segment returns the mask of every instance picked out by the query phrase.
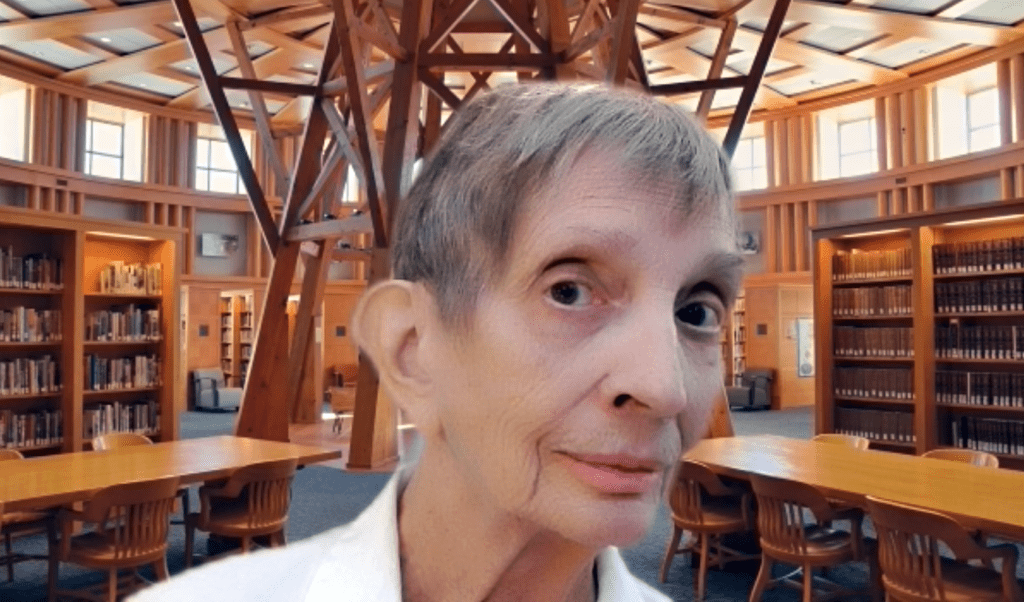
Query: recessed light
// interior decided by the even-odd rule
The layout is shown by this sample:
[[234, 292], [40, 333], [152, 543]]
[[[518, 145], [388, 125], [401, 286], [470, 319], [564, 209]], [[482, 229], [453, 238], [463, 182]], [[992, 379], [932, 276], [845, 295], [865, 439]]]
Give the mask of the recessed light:
[[188, 71], [194, 71], [194, 68], [190, 65], [188, 65], [184, 68]]
[[109, 43], [111, 42], [111, 38], [107, 37], [102, 37], [101, 36], [100, 41], [104, 43]]
[[311, 63], [303, 63], [301, 66], [304, 68], [310, 69], [314, 67], [315, 66]]
[[141, 88], [142, 87], [144, 88], [147, 87], [148, 87], [146, 83], [145, 84], [144, 82], [139, 84]]
[[178, 21], [174, 21], [176, 22], [173, 22], [173, 26], [180, 28], [182, 28], [182, 22]]

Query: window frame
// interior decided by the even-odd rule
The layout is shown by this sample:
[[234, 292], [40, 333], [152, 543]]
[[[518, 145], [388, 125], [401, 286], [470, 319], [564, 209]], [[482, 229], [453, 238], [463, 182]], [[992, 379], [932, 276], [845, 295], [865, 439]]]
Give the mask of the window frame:
[[[196, 136], [196, 156], [194, 189], [224, 194], [246, 194], [233, 153], [226, 139], [201, 134]], [[213, 147], [214, 142], [225, 145], [230, 156], [236, 167], [232, 170], [212, 167]], [[227, 174], [235, 174], [235, 189], [233, 193], [220, 190], [214, 190], [210, 188], [211, 178], [212, 173]], [[200, 165], [199, 150], [200, 141], [207, 141], [207, 147], [206, 166]], [[198, 175], [200, 171], [206, 172], [206, 188], [198, 188]]]
[[[965, 103], [966, 145], [967, 153], [978, 152], [999, 147], [1001, 143], [999, 134], [1001, 125], [1001, 116], [999, 108], [999, 100], [998, 87], [993, 85], [980, 88], [964, 93]], [[972, 112], [971, 107], [972, 99], [978, 97], [983, 94], [991, 94], [995, 105], [992, 121], [975, 127], [971, 118]], [[972, 142], [974, 133], [989, 129], [995, 130], [996, 138], [996, 144], [977, 148]]]
[[[739, 188], [740, 177], [735, 177], [735, 186], [736, 191], [746, 191], [763, 190], [768, 188], [767, 149], [767, 141], [765, 135], [756, 135], [742, 138], [738, 141], [737, 146], [732, 158], [732, 169], [735, 176], [742, 172], [747, 173], [747, 181], [754, 184], [748, 188]], [[750, 160], [748, 165], [741, 166], [737, 164], [736, 159], [745, 142], [749, 142], [747, 154]], [[757, 164], [755, 146], [758, 140], [764, 147], [764, 160], [762, 164]], [[763, 186], [758, 185], [761, 181], [765, 182]], [[763, 173], [763, 179], [759, 177]]]
[[[836, 126], [839, 177], [854, 177], [878, 172], [877, 143], [875, 134], [876, 124], [875, 116], [863, 117], [837, 122]], [[844, 128], [859, 123], [867, 122], [868, 132], [868, 149], [849, 152], [844, 152], [843, 135]], [[869, 155], [871, 168], [866, 171], [861, 171], [853, 173], [847, 173], [844, 162], [850, 158], [864, 155]]]
[[[92, 173], [92, 160], [94, 156], [99, 156], [117, 159], [119, 167], [119, 175], [114, 179], [119, 179], [124, 180], [125, 168], [124, 154], [125, 152], [125, 123], [94, 117], [87, 117], [86, 122], [87, 133], [86, 134], [85, 163], [83, 170], [85, 174], [95, 177], [110, 177]], [[121, 155], [116, 155], [94, 150], [91, 148], [94, 144], [95, 140], [93, 129], [93, 123], [100, 123], [111, 126], [116, 126], [120, 132], [120, 143]]]

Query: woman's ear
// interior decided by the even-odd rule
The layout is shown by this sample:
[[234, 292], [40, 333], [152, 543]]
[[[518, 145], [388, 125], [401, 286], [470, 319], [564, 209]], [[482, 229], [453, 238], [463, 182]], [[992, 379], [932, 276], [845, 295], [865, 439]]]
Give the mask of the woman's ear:
[[377, 371], [380, 384], [391, 400], [405, 411], [418, 428], [425, 427], [434, 413], [430, 403], [430, 375], [423, 362], [424, 344], [423, 334], [429, 326], [424, 322], [430, 319], [434, 299], [424, 285], [403, 280], [387, 280], [369, 288], [357, 305], [352, 318], [353, 338], [358, 347], [369, 357]]

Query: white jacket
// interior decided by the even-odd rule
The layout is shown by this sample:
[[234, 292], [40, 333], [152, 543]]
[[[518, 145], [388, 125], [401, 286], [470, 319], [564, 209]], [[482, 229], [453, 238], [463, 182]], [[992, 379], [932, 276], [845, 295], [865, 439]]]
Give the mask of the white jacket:
[[[144, 590], [132, 597], [131, 602], [179, 602], [183, 600], [229, 602], [368, 602], [400, 602], [402, 597], [397, 518], [398, 476], [392, 478], [372, 504], [350, 523], [284, 547], [243, 556], [234, 556], [193, 569]], [[668, 598], [631, 574], [616, 548], [610, 547], [600, 553], [597, 559], [598, 585], [598, 602], [668, 602]]]

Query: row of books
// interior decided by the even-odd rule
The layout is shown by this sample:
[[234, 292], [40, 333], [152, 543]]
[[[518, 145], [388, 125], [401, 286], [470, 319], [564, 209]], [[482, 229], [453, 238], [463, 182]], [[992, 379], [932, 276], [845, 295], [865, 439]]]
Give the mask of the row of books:
[[865, 437], [874, 440], [907, 443], [914, 443], [916, 439], [913, 423], [913, 413], [881, 410], [835, 407], [835, 432]]
[[912, 368], [855, 368], [835, 367], [834, 372], [834, 392], [837, 396], [855, 398], [904, 400], [914, 400], [913, 373]]
[[27, 412], [19, 412], [11, 410], [0, 410], [0, 448], [18, 448], [57, 445], [63, 441], [63, 428], [62, 411], [58, 409], [52, 410], [40, 409]]
[[149, 295], [161, 295], [163, 276], [161, 263], [147, 264], [138, 263], [126, 264], [121, 261], [115, 261], [100, 269], [100, 292], [105, 293]]
[[986, 406], [1015, 407], [1024, 407], [1024, 373], [994, 372], [954, 371], [939, 370], [935, 374], [936, 401], [940, 403]]
[[845, 357], [856, 358], [862, 357], [883, 358], [911, 358], [914, 354], [914, 346], [913, 329], [906, 327], [870, 327], [836, 326], [834, 330], [834, 354], [838, 357]]
[[112, 358], [89, 354], [85, 356], [85, 390], [91, 391], [136, 389], [156, 387], [162, 385], [161, 364], [160, 359], [156, 354], [146, 355], [137, 355], [132, 357]]
[[0, 288], [7, 288], [41, 290], [55, 290], [63, 288], [62, 271], [62, 264], [60, 258], [52, 258], [44, 253], [31, 254], [22, 257], [14, 254], [13, 246], [9, 245], [5, 248], [0, 246]]
[[912, 314], [912, 287], [908, 285], [894, 285], [881, 287], [842, 288], [833, 290], [833, 316], [840, 317], [904, 316]]
[[150, 399], [127, 402], [120, 402], [116, 401], [102, 402], [83, 409], [83, 436], [86, 440], [90, 440], [94, 437], [112, 432], [131, 432], [148, 435], [159, 432], [159, 405], [155, 400]]
[[1024, 455], [1024, 422], [1019, 421], [976, 417], [972, 416], [964, 416], [949, 418], [949, 436], [953, 446], [999, 454], [1018, 455]]
[[838, 282], [866, 278], [884, 278], [907, 277], [911, 276], [912, 264], [911, 249], [909, 247], [894, 250], [876, 251], [867, 252], [856, 250], [849, 252], [840, 251], [833, 257], [832, 266], [833, 280]]
[[940, 274], [987, 272], [1005, 270], [1024, 269], [1024, 236], [991, 240], [937, 244], [932, 247], [934, 272]]
[[1024, 278], [1005, 278], [951, 282], [940, 282], [935, 284], [935, 307], [937, 313], [980, 312], [985, 311], [1024, 311]]
[[935, 333], [936, 357], [947, 359], [981, 359], [1004, 360], [1024, 360], [1024, 326], [1004, 325], [969, 326], [952, 323], [947, 325], [937, 325]]
[[36, 358], [29, 358], [25, 357], [6, 360], [0, 360], [0, 396], [11, 395], [31, 395], [56, 393], [61, 390], [61, 375], [58, 363], [55, 358], [49, 355]]
[[160, 314], [159, 308], [143, 307], [133, 304], [127, 306], [91, 312], [86, 316], [86, 328], [85, 337], [87, 341], [109, 341], [130, 342], [157, 341], [161, 339]]
[[57, 342], [62, 340], [62, 312], [58, 309], [38, 309], [19, 306], [8, 309], [0, 310], [0, 342]]

